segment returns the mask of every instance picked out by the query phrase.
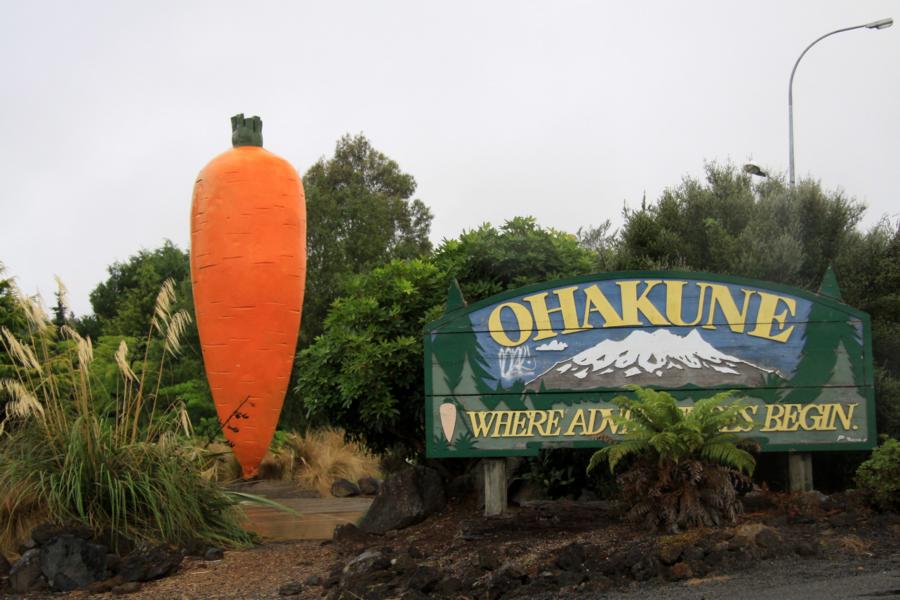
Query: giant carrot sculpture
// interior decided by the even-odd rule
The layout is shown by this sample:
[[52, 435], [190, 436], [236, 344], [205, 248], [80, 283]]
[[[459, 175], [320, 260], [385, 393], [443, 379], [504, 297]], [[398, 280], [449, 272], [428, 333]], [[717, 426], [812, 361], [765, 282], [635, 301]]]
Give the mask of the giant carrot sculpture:
[[223, 431], [243, 469], [245, 479], [254, 476], [274, 434], [290, 375], [301, 318], [306, 270], [306, 222], [304, 194], [300, 178], [290, 164], [262, 148], [261, 121], [258, 116], [247, 119], [241, 114], [232, 118], [233, 148], [217, 156], [201, 171], [195, 183], [191, 220], [191, 269], [196, 317], [206, 372]]

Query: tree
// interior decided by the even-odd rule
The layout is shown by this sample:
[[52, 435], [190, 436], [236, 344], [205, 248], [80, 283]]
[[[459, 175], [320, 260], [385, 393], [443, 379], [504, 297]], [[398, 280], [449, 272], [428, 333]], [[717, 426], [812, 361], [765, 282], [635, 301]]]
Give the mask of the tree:
[[838, 192], [825, 192], [817, 182], [804, 180], [794, 188], [787, 188], [782, 180], [771, 178], [755, 185], [749, 176], [730, 165], [707, 164], [705, 182], [687, 177], [678, 187], [667, 189], [656, 203], [626, 212], [615, 269], [661, 267], [700, 270], [758, 278], [815, 289], [829, 264], [834, 262], [842, 250], [857, 234], [855, 229], [865, 209], [862, 205]]
[[730, 391], [697, 400], [690, 411], [681, 411], [674, 397], [665, 391], [635, 388], [633, 396], [618, 396], [612, 400], [621, 410], [618, 422], [626, 431], [623, 439], [601, 449], [594, 454], [588, 467], [589, 472], [603, 462], [608, 462], [611, 473], [626, 457], [633, 457], [620, 479], [624, 505], [629, 507], [626, 518], [674, 532], [681, 528], [718, 525], [724, 522], [733, 522], [740, 508], [733, 481], [746, 479], [741, 472], [751, 476], [756, 465], [753, 456], [736, 445], [736, 435], [721, 432], [740, 421], [741, 404], [730, 400]]
[[[94, 314], [100, 322], [101, 333], [105, 335], [122, 335], [142, 338], [147, 334], [155, 300], [161, 284], [167, 279], [173, 279], [179, 291], [190, 287], [190, 269], [188, 253], [180, 249], [167, 239], [162, 246], [154, 250], [142, 250], [124, 262], [117, 262], [108, 267], [109, 277], [98, 285], [89, 295]], [[181, 299], [178, 308], [188, 308], [193, 316], [193, 303]]]
[[[16, 292], [13, 280], [3, 276], [5, 271], [4, 265], [0, 261], [0, 326], [14, 334], [21, 334], [25, 325], [25, 319], [16, 297]], [[12, 361], [8, 360], [7, 352], [1, 352], [0, 357], [0, 380], [12, 377], [15, 372]], [[5, 407], [8, 397], [5, 390], [0, 389], [0, 422], [5, 416]], [[0, 349], [4, 348], [4, 341], [0, 338]]]
[[55, 292], [56, 303], [53, 308], [53, 324], [58, 328], [63, 326], [70, 320], [70, 316], [64, 295], [64, 293], [61, 289]]
[[361, 134], [353, 137], [345, 135], [337, 143], [333, 158], [321, 159], [308, 170], [303, 179], [306, 194], [308, 226], [307, 233], [308, 249], [307, 278], [300, 346], [305, 347], [321, 332], [329, 306], [339, 294], [349, 277], [396, 259], [414, 258], [427, 255], [432, 248], [428, 237], [432, 215], [423, 202], [412, 198], [416, 188], [414, 177], [401, 171], [397, 163], [372, 147], [368, 139]]
[[362, 441], [373, 451], [382, 452], [394, 448], [403, 453], [421, 452], [424, 447], [424, 395], [421, 370], [422, 361], [421, 330], [428, 320], [437, 316], [445, 278], [432, 263], [418, 259], [393, 261], [366, 274], [354, 277], [349, 283], [346, 294], [334, 302], [326, 320], [324, 333], [300, 353], [297, 363], [297, 383], [296, 387], [307, 421], [312, 424], [328, 424], [341, 427], [352, 437]]
[[24, 316], [16, 300], [14, 283], [12, 279], [4, 277], [5, 268], [2, 262], [0, 262], [0, 326], [4, 327], [14, 332], [20, 331], [24, 324]]
[[500, 292], [533, 283], [591, 273], [595, 269], [592, 253], [581, 246], [577, 236], [550, 228], [541, 228], [533, 217], [515, 217], [497, 229], [486, 223], [477, 229], [465, 232], [456, 240], [445, 241], [435, 254], [434, 261], [444, 272], [458, 280], [465, 299], [469, 302], [475, 302]]
[[[127, 337], [136, 341], [134, 351], [135, 355], [143, 353], [159, 288], [166, 279], [173, 279], [177, 300], [171, 311], [185, 310], [192, 321], [182, 335], [182, 351], [171, 363], [165, 374], [159, 394], [159, 401], [164, 407], [177, 400], [184, 401], [195, 426], [200, 426], [203, 420], [210, 422], [216, 414], [204, 372], [198, 332], [195, 323], [189, 259], [189, 254], [166, 239], [161, 247], [151, 250], [142, 250], [125, 261], [113, 263], [108, 269], [109, 277], [95, 288], [89, 296], [95, 313], [76, 320], [76, 327], [82, 335], [90, 335], [99, 349], [104, 347], [104, 337]], [[161, 358], [161, 348], [151, 345], [149, 355], [153, 362]], [[203, 428], [208, 431], [209, 423]]]
[[[449, 283], [456, 277], [467, 301], [473, 302], [503, 290], [535, 282], [589, 272], [593, 263], [590, 252], [580, 247], [576, 236], [539, 227], [532, 218], [515, 218], [498, 230], [487, 224], [454, 240], [445, 242], [432, 259], [397, 260], [353, 278], [328, 312], [323, 333], [301, 352], [297, 362], [295, 394], [282, 419], [282, 424], [297, 426], [301, 414], [312, 424], [327, 423], [340, 427], [379, 453], [391, 447], [406, 455], [417, 455], [424, 447], [424, 404], [422, 327], [443, 314]], [[461, 336], [467, 361], [448, 368], [443, 378], [452, 391], [476, 391], [473, 374], [484, 369], [474, 336]]]

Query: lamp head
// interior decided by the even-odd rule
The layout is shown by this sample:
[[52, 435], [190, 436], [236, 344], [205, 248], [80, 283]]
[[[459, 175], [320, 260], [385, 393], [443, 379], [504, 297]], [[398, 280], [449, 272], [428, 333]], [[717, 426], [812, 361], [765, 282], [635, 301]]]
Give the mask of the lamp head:
[[878, 30], [887, 28], [893, 25], [893, 18], [885, 18], [866, 24], [865, 27], [871, 29], [876, 29]]

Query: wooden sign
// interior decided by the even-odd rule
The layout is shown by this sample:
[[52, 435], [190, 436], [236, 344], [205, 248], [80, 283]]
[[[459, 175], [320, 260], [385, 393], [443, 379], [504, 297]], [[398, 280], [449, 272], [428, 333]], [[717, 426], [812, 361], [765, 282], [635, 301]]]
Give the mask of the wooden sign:
[[844, 304], [830, 268], [818, 294], [772, 283], [700, 273], [650, 272], [607, 273], [530, 286], [500, 294], [467, 307], [454, 283], [445, 315], [425, 327], [426, 428], [428, 457], [455, 457], [533, 455], [545, 447], [596, 447], [623, 435], [614, 419], [619, 409], [609, 401], [633, 385], [668, 390], [687, 411], [695, 400], [729, 389], [745, 403], [741, 420], [732, 431], [757, 440], [764, 451], [869, 449], [876, 444], [869, 316]]

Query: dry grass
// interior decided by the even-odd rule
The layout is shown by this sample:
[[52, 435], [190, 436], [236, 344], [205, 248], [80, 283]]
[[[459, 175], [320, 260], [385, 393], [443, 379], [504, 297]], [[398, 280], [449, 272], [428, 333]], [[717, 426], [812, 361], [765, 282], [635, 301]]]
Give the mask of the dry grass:
[[19, 555], [20, 542], [28, 538], [32, 529], [36, 526], [49, 520], [46, 504], [35, 495], [33, 490], [26, 489], [26, 485], [19, 483], [20, 489], [14, 489], [3, 495], [0, 505], [0, 522], [8, 524], [0, 538], [0, 556], [15, 557]]
[[380, 477], [378, 459], [356, 443], [345, 441], [343, 432], [339, 430], [320, 430], [302, 435], [290, 434], [284, 445], [292, 449], [300, 465], [296, 471], [295, 478], [307, 488], [318, 490], [322, 496], [328, 496], [333, 482], [337, 479], [342, 478], [354, 482], [365, 476]]
[[[304, 434], [290, 433], [285, 436], [280, 446], [268, 452], [260, 465], [259, 478], [271, 480], [294, 480], [307, 489], [315, 490], [324, 497], [329, 496], [332, 483], [341, 478], [354, 482], [365, 476], [380, 478], [379, 463], [377, 458], [355, 443], [345, 441], [343, 430], [325, 429]], [[206, 447], [212, 459], [209, 469], [204, 473], [207, 478], [222, 482], [236, 481], [241, 475], [240, 466], [226, 444], [215, 442]]]

